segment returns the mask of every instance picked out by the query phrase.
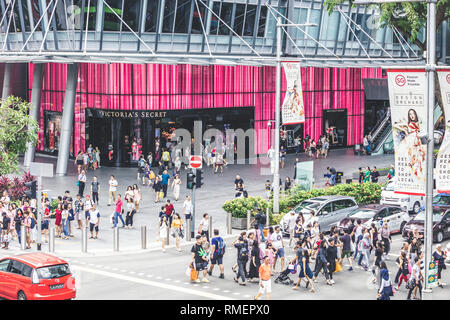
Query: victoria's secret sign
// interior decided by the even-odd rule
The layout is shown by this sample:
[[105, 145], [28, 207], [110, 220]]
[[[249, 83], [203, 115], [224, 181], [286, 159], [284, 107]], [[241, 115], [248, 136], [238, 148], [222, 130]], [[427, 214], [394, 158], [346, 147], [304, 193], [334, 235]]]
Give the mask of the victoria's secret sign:
[[93, 110], [91, 109], [92, 112], [94, 117], [105, 118], [161, 118], [166, 117], [166, 111], [117, 111], [97, 110]]

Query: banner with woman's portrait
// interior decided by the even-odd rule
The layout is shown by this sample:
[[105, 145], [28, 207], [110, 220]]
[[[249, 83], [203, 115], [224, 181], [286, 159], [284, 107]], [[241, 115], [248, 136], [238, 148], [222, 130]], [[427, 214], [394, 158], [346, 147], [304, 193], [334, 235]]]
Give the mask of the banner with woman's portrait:
[[300, 63], [296, 62], [283, 62], [282, 65], [284, 69], [286, 77], [287, 85], [286, 94], [282, 106], [282, 121], [283, 125], [296, 124], [305, 122], [304, 107], [303, 97], [302, 92]]
[[388, 78], [389, 98], [390, 102], [392, 126], [395, 154], [395, 192], [398, 193], [424, 196], [426, 188], [426, 156], [427, 148], [426, 144], [427, 128], [427, 102], [426, 98], [427, 84], [425, 70], [405, 70], [393, 69], [387, 70]]
[[450, 68], [448, 69], [439, 69], [437, 70], [440, 86], [441, 95], [443, 104], [444, 112], [445, 133], [438, 154], [436, 164], [436, 173], [435, 177], [436, 181], [436, 188], [439, 193], [450, 193]]

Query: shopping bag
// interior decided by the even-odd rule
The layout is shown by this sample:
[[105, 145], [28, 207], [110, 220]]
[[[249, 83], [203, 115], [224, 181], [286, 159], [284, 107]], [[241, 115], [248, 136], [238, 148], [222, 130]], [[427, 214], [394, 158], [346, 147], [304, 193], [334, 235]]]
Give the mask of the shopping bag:
[[198, 271], [193, 268], [191, 268], [190, 273], [190, 281], [194, 281], [198, 279]]
[[339, 272], [343, 270], [342, 264], [340, 263], [336, 260], [336, 267], [335, 272]]
[[187, 277], [190, 277], [191, 273], [191, 269], [190, 265], [188, 265], [186, 270], [185, 273]]
[[164, 197], [164, 192], [162, 191], [160, 191], [159, 197], [162, 198]]

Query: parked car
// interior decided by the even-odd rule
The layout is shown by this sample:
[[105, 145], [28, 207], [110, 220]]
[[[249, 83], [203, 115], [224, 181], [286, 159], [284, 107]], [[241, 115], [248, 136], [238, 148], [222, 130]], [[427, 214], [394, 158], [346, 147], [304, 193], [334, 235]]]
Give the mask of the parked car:
[[396, 233], [401, 233], [404, 227], [412, 218], [408, 213], [397, 206], [382, 205], [374, 204], [370, 204], [362, 206], [349, 214], [347, 217], [340, 222], [338, 228], [341, 229], [347, 228], [350, 224], [350, 220], [360, 220], [365, 227], [370, 227], [373, 222], [379, 229], [383, 224], [387, 223], [391, 234]]
[[[433, 210], [433, 242], [441, 242], [445, 239], [450, 238], [450, 210], [443, 211], [441, 210]], [[402, 235], [404, 239], [408, 239], [410, 233], [417, 227], [419, 234], [424, 235], [424, 226], [425, 212], [421, 211], [420, 213], [405, 225]]]
[[0, 259], [0, 296], [7, 299], [28, 300], [61, 300], [72, 299], [76, 297], [75, 280], [71, 273], [68, 263], [64, 260], [48, 254], [42, 253], [29, 253]]
[[425, 197], [421, 196], [402, 194], [395, 193], [394, 190], [396, 178], [394, 176], [382, 190], [380, 204], [385, 205], [389, 205], [398, 206], [408, 212], [412, 212], [416, 214], [419, 212], [421, 207], [425, 205]]
[[450, 194], [444, 193], [439, 193], [433, 197], [433, 209], [440, 210], [446, 210], [450, 209]]
[[[332, 226], [337, 226], [341, 220], [347, 216], [351, 212], [358, 208], [358, 206], [354, 198], [346, 196], [333, 195], [331, 196], [323, 196], [309, 199], [304, 201], [293, 209], [297, 218], [299, 213], [303, 213], [304, 218], [309, 220], [310, 212], [314, 211], [315, 215], [318, 219], [319, 227], [322, 232], [329, 232]], [[281, 230], [285, 234], [289, 234], [288, 225], [288, 220], [291, 213], [287, 213], [283, 217], [280, 223]], [[307, 220], [304, 222], [307, 223]]]

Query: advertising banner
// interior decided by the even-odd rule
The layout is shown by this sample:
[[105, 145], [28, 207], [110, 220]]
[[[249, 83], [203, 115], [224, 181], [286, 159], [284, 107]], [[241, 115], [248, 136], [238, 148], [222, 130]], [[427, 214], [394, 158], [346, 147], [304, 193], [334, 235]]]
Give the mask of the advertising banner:
[[427, 134], [426, 129], [427, 105], [426, 101], [427, 85], [425, 70], [405, 70], [394, 69], [387, 70], [390, 106], [391, 110], [392, 129], [395, 153], [395, 168], [396, 172], [395, 193], [424, 196], [426, 188], [426, 138]]
[[439, 150], [436, 163], [436, 173], [435, 177], [436, 181], [436, 188], [439, 193], [450, 193], [450, 68], [448, 69], [439, 69], [437, 70], [440, 86], [441, 94], [443, 105], [444, 110], [445, 128], [445, 132], [444, 137]]
[[282, 65], [284, 69], [286, 77], [287, 84], [287, 88], [285, 97], [282, 106], [282, 121], [283, 125], [296, 124], [305, 122], [304, 107], [303, 96], [302, 92], [301, 79], [301, 74], [300, 63], [296, 62], [283, 62]]

